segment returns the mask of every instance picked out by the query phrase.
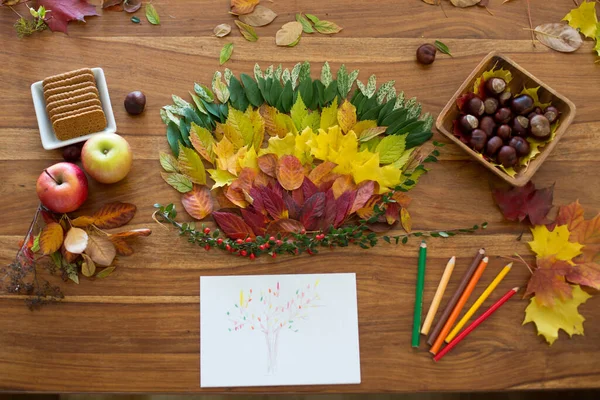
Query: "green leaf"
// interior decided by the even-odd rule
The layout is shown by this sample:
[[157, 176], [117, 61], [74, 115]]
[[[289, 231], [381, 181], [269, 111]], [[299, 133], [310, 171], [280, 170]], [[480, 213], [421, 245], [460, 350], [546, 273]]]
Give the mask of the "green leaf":
[[117, 267], [109, 267], [105, 268], [101, 271], [97, 273], [95, 277], [100, 279], [105, 278], [112, 274], [116, 268]]
[[308, 14], [305, 14], [307, 18], [315, 24], [320, 21], [320, 19], [314, 15], [310, 14], [306, 13]]
[[206, 184], [206, 176], [203, 163], [198, 153], [193, 149], [185, 147], [180, 142], [180, 150], [178, 158], [178, 163], [181, 173], [188, 177], [192, 182], [203, 185]]
[[402, 240], [402, 244], [406, 244], [408, 241], [408, 236], [405, 236]]
[[439, 232], [439, 236], [446, 238], [450, 237], [449, 236], [449, 234], [445, 232], [441, 231], [443, 232]]
[[387, 96], [387, 100], [389, 103], [393, 95], [392, 93], [395, 93], [395, 87], [394, 89], [395, 81], [396, 80], [391, 80], [381, 85], [376, 94], [378, 104], [382, 104], [386, 98]]
[[161, 175], [164, 180], [175, 189], [181, 193], [187, 193], [193, 189], [193, 184], [189, 178], [182, 174], [176, 173], [169, 173], [161, 172]]
[[314, 24], [315, 29], [320, 33], [323, 34], [333, 34], [338, 33], [344, 28], [342, 28], [333, 22], [329, 21], [320, 20]]
[[220, 65], [222, 65], [227, 62], [230, 58], [232, 54], [233, 50], [233, 43], [226, 43], [221, 50], [220, 55]]
[[291, 72], [291, 77], [292, 85], [294, 89], [297, 87], [300, 72], [301, 66], [302, 68], [302, 63], [297, 63], [293, 68]]
[[308, 115], [308, 111], [306, 106], [300, 93], [297, 97], [296, 101], [292, 107], [290, 113], [293, 123], [300, 132], [303, 128], [302, 122]]
[[250, 103], [256, 108], [260, 107], [263, 103], [263, 98], [260, 92], [257, 82], [250, 77], [249, 75], [245, 74], [241, 74], [240, 77], [244, 87], [246, 96]]
[[244, 88], [240, 82], [235, 76], [231, 76], [229, 89], [230, 93], [230, 100], [232, 105], [237, 109], [241, 111], [245, 111], [249, 104], [249, 102], [245, 94]]
[[283, 113], [289, 113], [293, 105], [293, 97], [294, 93], [291, 81], [288, 80], [285, 84], [279, 100], [279, 104], [281, 109]]
[[281, 80], [281, 76], [283, 71], [282, 69], [282, 65], [280, 63], [277, 68], [275, 70], [273, 75], [275, 80], [279, 81]]
[[140, 18], [136, 16], [132, 16], [131, 19], [132, 22], [138, 24], [140, 23]]
[[258, 63], [255, 63], [253, 73], [254, 71], [254, 73], [255, 78], [258, 82], [259, 78], [263, 78], [263, 74], [261, 69]]
[[167, 125], [167, 140], [175, 157], [179, 157], [179, 144], [182, 140], [179, 128], [174, 122], [170, 121]]
[[314, 33], [315, 31], [312, 26], [312, 25], [305, 16], [300, 13], [301, 14], [296, 14], [296, 21], [300, 23], [302, 25], [304, 34], [305, 33]]
[[321, 79], [320, 77], [321, 82], [324, 86], [326, 88], [330, 85], [333, 79], [332, 76], [331, 70], [328, 62], [326, 60], [322, 67], [321, 74]]
[[446, 54], [452, 57], [452, 55], [450, 52], [449, 48], [445, 44], [440, 41], [436, 40], [434, 43], [435, 47], [442, 53]]
[[38, 252], [40, 249], [40, 238], [41, 232], [34, 237], [34, 239], [33, 244], [31, 248], [31, 251], [34, 253]]
[[338, 91], [342, 99], [345, 99], [350, 91], [360, 71], [356, 70], [349, 74], [348, 73], [344, 64], [340, 68], [337, 73], [337, 81]]
[[251, 42], [256, 42], [259, 38], [254, 28], [253, 27], [238, 20], [233, 21], [235, 22], [235, 23], [238, 27], [240, 31], [240, 32], [245, 39]]
[[147, 3], [145, 9], [145, 14], [148, 21], [149, 22], [154, 25], [160, 25], [160, 18], [153, 4], [149, 3]]
[[230, 85], [230, 80], [233, 76], [233, 75], [232, 71], [229, 68], [225, 68], [223, 76], [227, 85]]
[[159, 157], [160, 163], [163, 169], [167, 172], [179, 172], [179, 168], [177, 162], [177, 160], [170, 154], [163, 152], [161, 152]]
[[214, 94], [207, 86], [196, 83], [194, 85], [194, 90], [199, 97], [204, 100], [210, 103], [214, 102]]
[[299, 89], [298, 94], [301, 95], [307, 107], [311, 107], [313, 103], [314, 97], [313, 99], [314, 94], [312, 81], [309, 76], [309, 79], [301, 80], [301, 82], [299, 86]]
[[405, 149], [405, 137], [401, 136], [394, 135], [392, 136], [385, 136], [377, 146], [376, 150], [379, 154], [381, 164], [388, 164], [392, 163], [401, 157]]

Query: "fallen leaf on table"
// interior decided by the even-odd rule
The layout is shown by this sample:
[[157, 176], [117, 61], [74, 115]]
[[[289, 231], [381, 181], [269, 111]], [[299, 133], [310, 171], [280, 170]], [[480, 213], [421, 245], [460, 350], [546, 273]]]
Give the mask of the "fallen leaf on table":
[[[102, 0], [101, 7], [102, 9], [106, 8], [121, 4], [124, 1], [122, 0]], [[20, 1], [18, 0], [14, 2], [17, 3]], [[3, 4], [7, 4], [3, 1], [2, 2]]]
[[101, 229], [111, 229], [120, 227], [128, 223], [134, 216], [137, 210], [136, 206], [130, 203], [116, 202], [109, 203], [100, 208], [93, 216], [94, 220], [94, 225]]
[[239, 28], [240, 32], [245, 39], [251, 42], [255, 42], [258, 40], [258, 36], [254, 28], [251, 26], [240, 21], [236, 20], [235, 23], [238, 28]]
[[110, 238], [119, 238], [123, 239], [143, 236], [145, 237], [150, 235], [152, 233], [151, 229], [145, 228], [139, 228], [141, 229], [136, 229], [128, 231], [121, 232], [113, 234], [110, 235]]
[[472, 6], [477, 4], [481, 1], [479, 0], [451, 0], [451, 2], [454, 6], [463, 8]]
[[90, 277], [94, 275], [96, 268], [95, 264], [91, 257], [86, 254], [82, 254], [83, 260], [81, 267], [82, 274], [87, 277]]
[[42, 6], [49, 11], [50, 17], [45, 20], [50, 30], [67, 33], [67, 26], [69, 22], [75, 20], [85, 22], [85, 16], [95, 16], [99, 15], [96, 10], [95, 6], [90, 4], [85, 0], [38, 0], [38, 6]]
[[535, 252], [538, 258], [544, 258], [549, 256], [553, 256], [558, 260], [569, 261], [580, 254], [583, 245], [579, 243], [569, 241], [570, 233], [566, 225], [557, 226], [551, 231], [544, 225], [539, 225], [531, 228], [533, 236], [533, 240], [528, 243], [532, 251]]
[[560, 260], [553, 256], [547, 256], [536, 260], [537, 265], [531, 277], [528, 282], [524, 296], [530, 296], [534, 295], [536, 300], [541, 306], [552, 307], [556, 300], [567, 300], [572, 298], [572, 287], [566, 281], [566, 276], [571, 272], [572, 266], [568, 261]]
[[400, 211], [400, 221], [402, 226], [406, 233], [411, 233], [412, 229], [412, 221], [409, 213], [407, 209], [403, 207]]
[[222, 65], [227, 62], [230, 58], [232, 54], [233, 50], [233, 43], [229, 43], [225, 45], [224, 45], [222, 49], [221, 49], [219, 61], [221, 66]]
[[213, 30], [214, 35], [217, 37], [223, 37], [227, 35], [231, 32], [231, 26], [228, 24], [218, 24]]
[[206, 186], [194, 185], [193, 190], [183, 195], [181, 201], [184, 208], [189, 215], [196, 219], [201, 220], [203, 219], [213, 211], [213, 200], [210, 191]]
[[311, 23], [304, 15], [300, 13], [301, 14], [296, 14], [296, 21], [302, 24], [304, 34], [305, 33], [314, 33], [315, 31]]
[[[580, 243], [585, 246], [582, 251], [582, 262], [600, 262], [600, 214], [589, 220], [584, 220], [584, 211], [578, 200], [568, 205], [560, 207], [556, 221], [556, 225], [566, 225], [571, 234], [570, 241]], [[594, 285], [588, 285], [596, 288], [600, 285], [600, 281], [596, 281]]]
[[87, 246], [88, 242], [88, 235], [86, 231], [80, 228], [74, 227], [67, 232], [64, 241], [64, 246], [67, 251], [74, 254], [80, 254], [84, 252]]
[[51, 254], [59, 250], [63, 242], [63, 229], [60, 224], [55, 222], [51, 222], [42, 229], [39, 240], [39, 243], [42, 254], [47, 255]]
[[522, 325], [524, 325], [530, 322], [534, 323], [537, 329], [538, 335], [542, 335], [551, 346], [558, 337], [558, 331], [562, 329], [571, 336], [574, 334], [583, 335], [584, 331], [583, 327], [584, 317], [579, 314], [578, 307], [587, 301], [591, 296], [585, 292], [577, 285], [571, 285], [572, 289], [572, 298], [565, 300], [556, 300], [554, 306], [548, 307], [539, 304], [534, 297], [530, 299], [530, 303], [525, 311], [526, 315]]
[[438, 40], [437, 39], [434, 43], [435, 46], [441, 53], [446, 54], [452, 57], [452, 56], [449, 49], [447, 45], [446, 45], [442, 42]]
[[153, 25], [160, 25], [160, 18], [153, 4], [148, 3], [147, 5], [146, 3], [145, 13], [147, 20]]
[[125, 0], [123, 3], [123, 7], [125, 11], [129, 13], [133, 13], [140, 9], [142, 4], [142, 0]]
[[570, 26], [577, 29], [587, 37], [589, 38], [596, 39], [598, 20], [595, 8], [596, 1], [589, 2], [584, 0], [577, 9], [573, 9], [562, 19], [567, 21]]
[[258, 27], [267, 25], [273, 21], [277, 16], [275, 12], [268, 8], [261, 5], [257, 5], [254, 10], [254, 11], [248, 14], [240, 15], [239, 18], [240, 21], [251, 26]]
[[189, 178], [182, 174], [176, 173], [169, 173], [161, 172], [161, 176], [165, 182], [181, 193], [186, 193], [192, 190], [193, 184]]
[[255, 7], [259, 4], [260, 0], [231, 0], [231, 13], [235, 15], [239, 15], [248, 14], [254, 11]]
[[128, 256], [133, 255], [134, 251], [130, 244], [125, 241], [125, 240], [111, 236], [109, 236], [109, 239], [114, 246], [117, 254], [123, 256]]
[[511, 221], [523, 221], [527, 217], [532, 225], [538, 225], [549, 222], [545, 218], [552, 207], [554, 186], [541, 189], [535, 189], [535, 185], [530, 181], [523, 187], [516, 187], [505, 190], [497, 188], [492, 190], [492, 194], [496, 202], [505, 218]]
[[534, 32], [538, 41], [539, 41], [546, 46], [554, 50], [561, 52], [572, 52], [578, 49], [583, 43], [579, 32], [570, 26], [560, 23], [549, 23], [547, 24], [540, 25], [535, 28]]
[[285, 24], [277, 31], [276, 36], [276, 44], [279, 46], [292, 46], [299, 40], [303, 30], [302, 24], [296, 21], [292, 21]]
[[106, 268], [105, 268], [96, 275], [95, 278], [99, 278], [99, 279], [108, 277], [109, 275], [113, 273], [116, 268], [117, 267], [108, 267]]
[[115, 247], [112, 243], [107, 236], [93, 235], [89, 235], [88, 245], [85, 252], [96, 264], [103, 266], [110, 266], [116, 255], [116, 251]]
[[318, 22], [314, 23], [314, 27], [319, 33], [324, 34], [333, 34], [338, 33], [343, 29], [333, 22], [329, 21], [319, 20]]

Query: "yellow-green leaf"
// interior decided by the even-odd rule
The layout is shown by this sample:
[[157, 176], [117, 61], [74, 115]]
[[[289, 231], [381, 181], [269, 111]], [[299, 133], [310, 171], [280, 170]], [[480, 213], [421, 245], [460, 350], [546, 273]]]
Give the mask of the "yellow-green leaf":
[[362, 131], [359, 135], [359, 142], [367, 142], [376, 137], [382, 134], [386, 131], [387, 127], [380, 127], [374, 126], [376, 127], [369, 128]]
[[305, 33], [314, 33], [315, 31], [312, 26], [312, 25], [304, 15], [300, 13], [301, 14], [296, 14], [296, 21], [297, 21], [302, 25], [304, 34]]
[[562, 19], [568, 21], [570, 26], [581, 31], [588, 38], [596, 39], [598, 20], [595, 7], [596, 1], [587, 2], [589, 1], [585, 1], [580, 4], [578, 8], [573, 9]]
[[236, 178], [236, 176], [225, 170], [217, 169], [208, 169], [211, 179], [215, 182], [211, 189], [215, 189], [219, 187], [229, 186]]
[[540, 103], [538, 92], [540, 88], [538, 85], [538, 87], [526, 88], [523, 89], [520, 94], [526, 94], [530, 96], [531, 96], [534, 101], [534, 107], [539, 107], [542, 109], [544, 109], [551, 105], [551, 103]]
[[105, 278], [112, 274], [116, 268], [117, 267], [109, 267], [105, 268], [97, 274], [95, 278], [96, 278], [100, 279]]
[[333, 22], [322, 20], [318, 20], [314, 25], [314, 27], [319, 33], [324, 34], [333, 34], [338, 33], [343, 29]]
[[227, 120], [226, 124], [234, 129], [240, 134], [243, 140], [243, 145], [247, 145], [253, 143], [254, 130], [253, 125], [251, 120], [247, 114], [236, 109], [230, 106]]
[[528, 243], [533, 251], [535, 252], [538, 258], [544, 258], [550, 256], [554, 256], [560, 260], [570, 261], [581, 253], [582, 245], [576, 242], [569, 242], [570, 233], [566, 224], [555, 227], [553, 231], [549, 231], [545, 225], [531, 227], [531, 231], [533, 235], [533, 240]]
[[220, 65], [222, 65], [227, 62], [230, 58], [232, 54], [233, 50], [233, 43], [226, 43], [221, 50], [219, 59]]
[[189, 178], [182, 174], [176, 173], [169, 173], [161, 172], [161, 177], [170, 185], [175, 189], [181, 193], [186, 193], [192, 190], [193, 184]]
[[178, 163], [181, 173], [188, 177], [193, 183], [204, 185], [206, 182], [206, 178], [204, 166], [197, 152], [190, 148], [183, 146], [180, 141], [179, 146], [180, 150], [179, 152]]
[[374, 128], [377, 127], [377, 121], [373, 120], [362, 120], [364, 121], [359, 121], [351, 128], [360, 139], [362, 132], [368, 129]]
[[338, 105], [337, 100], [337, 96], [332, 103], [327, 107], [323, 108], [321, 113], [320, 128], [326, 131], [330, 127], [334, 126], [338, 124], [337, 117]]
[[302, 126], [305, 128], [308, 127], [315, 131], [319, 129], [321, 117], [317, 110], [305, 116], [302, 122]]
[[87, 277], [90, 277], [94, 275], [96, 268], [95, 264], [91, 257], [86, 254], [82, 254], [83, 260], [82, 264], [81, 265], [82, 274]]
[[172, 155], [164, 152], [161, 152], [159, 157], [162, 168], [167, 172], [179, 172], [177, 161]]
[[533, 322], [537, 329], [538, 335], [542, 335], [551, 346], [558, 337], [558, 333], [560, 329], [564, 330], [570, 336], [575, 334], [580, 335], [584, 334], [583, 323], [586, 319], [579, 314], [578, 307], [587, 301], [591, 296], [581, 289], [579, 285], [571, 285], [573, 298], [565, 299], [556, 298], [553, 307], [542, 306], [534, 297], [530, 299], [530, 303], [525, 311], [525, 318], [522, 325]]
[[343, 132], [346, 133], [351, 130], [352, 127], [356, 124], [357, 118], [356, 111], [356, 107], [351, 103], [347, 100], [345, 100], [340, 107], [338, 111], [337, 116], [338, 123]]
[[147, 19], [151, 24], [156, 25], [160, 25], [160, 18], [153, 4], [149, 3], [147, 3], [145, 9], [145, 14]]
[[238, 20], [235, 20], [235, 24], [236, 24], [240, 31], [240, 32], [245, 39], [251, 42], [255, 42], [258, 40], [258, 36], [254, 28], [253, 27]]
[[406, 135], [391, 135], [383, 138], [377, 146], [376, 150], [379, 154], [380, 162], [382, 164], [388, 164], [392, 163], [398, 159], [403, 153], [405, 149]]
[[300, 94], [298, 94], [296, 101], [292, 107], [290, 113], [293, 122], [298, 131], [302, 131], [304, 129], [303, 122], [304, 118], [308, 117], [308, 111], [306, 106]]
[[[210, 131], [203, 127], [197, 125], [193, 122], [191, 122], [190, 135], [190, 139], [191, 143], [194, 148], [203, 158], [211, 163], [215, 162], [214, 161], [214, 153], [212, 148], [215, 140]], [[177, 171], [167, 171], [170, 172], [179, 172]]]

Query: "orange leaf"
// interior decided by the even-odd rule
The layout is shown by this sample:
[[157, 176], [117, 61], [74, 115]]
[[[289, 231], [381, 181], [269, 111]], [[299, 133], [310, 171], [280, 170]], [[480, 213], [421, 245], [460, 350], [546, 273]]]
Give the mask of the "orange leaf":
[[206, 160], [211, 163], [213, 163], [213, 157], [211, 157], [211, 153], [209, 151], [203, 144], [198, 134], [191, 133], [189, 136], [190, 141], [195, 150]]
[[597, 290], [600, 290], [600, 264], [593, 262], [588, 262], [578, 263], [576, 258], [576, 264], [572, 267], [571, 271], [567, 274], [566, 279], [571, 282], [574, 283], [591, 287]]
[[93, 215], [95, 225], [101, 229], [109, 229], [121, 227], [129, 222], [134, 216], [136, 212], [136, 206], [130, 203], [115, 202], [106, 204]]
[[272, 183], [274, 183], [275, 180], [271, 177], [263, 172], [264, 171], [259, 171], [255, 180], [254, 183], [255, 186], [266, 186]]
[[48, 255], [53, 253], [60, 249], [63, 242], [63, 228], [57, 222], [52, 222], [45, 226], [41, 232], [39, 241], [41, 250], [43, 255]]
[[248, 202], [244, 193], [244, 192], [249, 193], [255, 179], [257, 175], [257, 171], [251, 168], [246, 167], [242, 169], [237, 179], [233, 181], [229, 188], [225, 191], [225, 195], [229, 200], [240, 208], [244, 208], [248, 206]]
[[226, 187], [221, 187], [213, 190], [215, 198], [219, 206], [219, 208], [236, 208], [237, 206], [228, 199], [226, 195], [227, 189]]
[[352, 191], [356, 189], [356, 186], [351, 175], [342, 175], [341, 177], [337, 178], [334, 182], [332, 186], [333, 193], [335, 199], [339, 198], [342, 194], [348, 191]]
[[128, 231], [121, 232], [114, 234], [110, 235], [111, 238], [118, 238], [125, 239], [133, 237], [144, 236], [148, 236], [153, 232], [149, 229], [145, 228], [140, 228], [142, 229], [136, 229]]
[[187, 213], [195, 219], [201, 220], [211, 213], [213, 210], [213, 204], [210, 191], [206, 186], [194, 185], [193, 190], [183, 195], [181, 201], [183, 206]]
[[537, 267], [529, 280], [525, 294], [525, 296], [534, 295], [538, 304], [549, 307], [553, 307], [555, 298], [559, 298], [564, 300], [572, 298], [572, 288], [565, 280], [565, 276], [570, 273], [572, 267], [567, 261], [557, 260], [555, 256], [550, 256], [537, 260]]
[[345, 100], [338, 110], [337, 116], [339, 125], [343, 132], [346, 133], [351, 130], [352, 127], [356, 124], [357, 118], [356, 111], [356, 107], [347, 100]]
[[71, 223], [72, 226], [82, 228], [86, 227], [94, 223], [95, 218], [88, 216], [81, 216], [72, 220]]
[[271, 177], [276, 178], [276, 172], [278, 163], [278, 159], [277, 155], [272, 153], [268, 153], [261, 156], [257, 158], [258, 166], [262, 172]]
[[386, 207], [385, 218], [388, 224], [391, 225], [397, 222], [400, 217], [400, 206], [396, 203], [388, 203]]
[[325, 161], [311, 170], [308, 176], [311, 181], [317, 186], [327, 174], [328, 175], [337, 165], [336, 163], [329, 161]]
[[225, 212], [216, 211], [212, 214], [215, 221], [220, 228], [229, 238], [236, 239], [244, 239], [248, 237], [255, 238], [255, 235], [250, 226], [243, 221], [239, 216], [231, 213]]
[[299, 159], [291, 155], [285, 155], [278, 160], [276, 175], [279, 182], [284, 189], [289, 190], [294, 190], [300, 187], [304, 180], [304, 170], [302, 164]]
[[259, 5], [260, 0], [231, 0], [231, 13], [235, 15], [239, 15], [248, 14], [252, 12], [258, 3]]
[[72, 263], [81, 255], [72, 253], [65, 249], [64, 245], [62, 245], [60, 250], [63, 257], [68, 263]]
[[302, 223], [296, 220], [284, 218], [285, 219], [280, 219], [272, 222], [267, 226], [266, 231], [266, 235], [274, 235], [278, 233], [299, 233], [305, 228]]
[[409, 213], [407, 209], [403, 207], [400, 211], [400, 221], [403, 228], [407, 233], [411, 233], [412, 227], [412, 221]]
[[287, 125], [278, 118], [278, 110], [274, 107], [264, 104], [260, 107], [259, 112], [262, 117], [264, 121], [264, 125], [265, 131], [268, 135], [272, 136], [276, 136], [282, 138], [289, 132]]
[[372, 217], [374, 213], [374, 206], [381, 200], [381, 196], [379, 195], [373, 195], [367, 202], [364, 207], [360, 208], [356, 212], [359, 217], [364, 219], [368, 219]]
[[126, 241], [121, 238], [115, 237], [116, 236], [113, 236], [109, 237], [110, 240], [114, 246], [118, 255], [125, 256], [129, 256], [133, 254], [134, 252], [133, 248]]
[[397, 191], [392, 195], [392, 199], [396, 201], [401, 207], [405, 208], [409, 206], [412, 200], [408, 195], [402, 192]]
[[[577, 201], [566, 206], [561, 206], [556, 221], [557, 225], [566, 225], [571, 234], [569, 238], [570, 242], [577, 242], [583, 245], [581, 260], [585, 262], [600, 262], [600, 214], [590, 220], [585, 220], [583, 207]], [[598, 281], [596, 285], [600, 284]]]

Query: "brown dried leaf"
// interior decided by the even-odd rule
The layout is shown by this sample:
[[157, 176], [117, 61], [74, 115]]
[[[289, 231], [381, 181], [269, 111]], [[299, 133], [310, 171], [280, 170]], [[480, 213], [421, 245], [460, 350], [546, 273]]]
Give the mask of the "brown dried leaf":
[[93, 217], [87, 216], [80, 216], [71, 221], [71, 225], [75, 227], [84, 228], [94, 223], [95, 219]]
[[409, 213], [407, 209], [405, 208], [401, 208], [400, 213], [400, 221], [402, 226], [406, 233], [411, 233], [412, 229], [412, 221]]
[[248, 14], [252, 12], [258, 4], [259, 4], [260, 0], [231, 0], [231, 13], [235, 15], [239, 15]]
[[451, 0], [451, 2], [454, 6], [462, 8], [473, 6], [479, 3], [481, 1], [479, 0]]
[[94, 235], [90, 235], [85, 253], [90, 256], [93, 261], [97, 264], [101, 266], [110, 266], [116, 255], [116, 251], [115, 247], [112, 243], [107, 236]]
[[223, 37], [228, 35], [231, 31], [231, 26], [228, 24], [218, 24], [213, 30], [214, 35], [217, 37]]
[[115, 248], [118, 255], [124, 256], [128, 256], [133, 255], [134, 251], [130, 244], [129, 244], [124, 240], [122, 238], [118, 238], [110, 235], [109, 240], [111, 241]]
[[270, 9], [261, 5], [257, 5], [252, 13], [239, 16], [239, 20], [246, 24], [256, 27], [268, 25], [270, 23], [277, 17], [277, 14]]
[[287, 23], [282, 26], [280, 30], [276, 34], [276, 44], [279, 46], [288, 46], [295, 45], [299, 39], [303, 31], [302, 24], [296, 21], [292, 21]]
[[577, 50], [582, 45], [583, 41], [580, 34], [577, 30], [566, 24], [560, 23], [548, 23], [537, 26], [534, 31], [537, 40], [544, 45], [554, 50], [561, 52], [572, 52]]
[[82, 274], [87, 277], [92, 277], [96, 271], [96, 267], [94, 261], [86, 254], [82, 254], [83, 260], [81, 267]]

